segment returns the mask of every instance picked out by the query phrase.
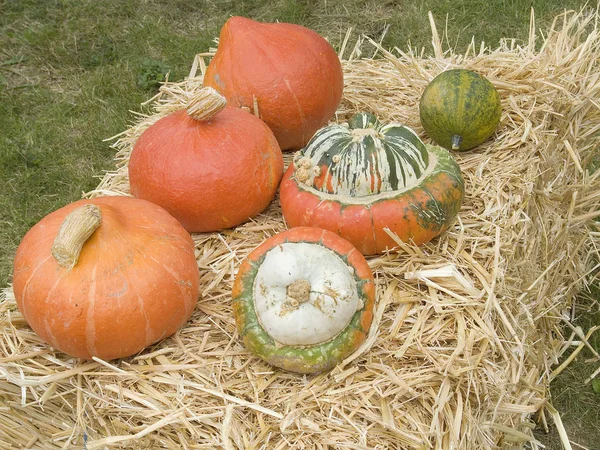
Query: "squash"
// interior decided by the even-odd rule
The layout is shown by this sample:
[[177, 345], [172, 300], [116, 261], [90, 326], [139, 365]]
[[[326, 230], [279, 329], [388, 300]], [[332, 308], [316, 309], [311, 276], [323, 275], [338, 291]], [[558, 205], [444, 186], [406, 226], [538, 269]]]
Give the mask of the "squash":
[[375, 287], [372, 272], [364, 257], [349, 242], [326, 230], [308, 227], [298, 227], [278, 234], [268, 239], [250, 253], [243, 261], [236, 276], [232, 293], [234, 313], [238, 332], [247, 348], [254, 354], [275, 366], [298, 373], [315, 373], [329, 370], [356, 350], [365, 339], [371, 326], [375, 296]]
[[439, 145], [452, 150], [468, 150], [486, 141], [495, 131], [500, 121], [502, 109], [499, 94], [490, 81], [475, 72], [463, 69], [453, 69], [441, 73], [428, 84], [421, 97], [419, 104], [421, 124], [431, 138]]
[[257, 105], [260, 116], [272, 130], [282, 150], [302, 148], [319, 128], [326, 124], [335, 112], [342, 98], [343, 84], [343, 74], [339, 58], [329, 43], [316, 32], [298, 25], [286, 23], [262, 23], [246, 18], [236, 16], [230, 18], [222, 28], [216, 53], [209, 64], [203, 81], [204, 85], [213, 87], [226, 97], [231, 105], [253, 109]]
[[202, 88], [191, 100], [186, 110], [180, 110], [163, 117], [144, 131], [135, 144], [130, 156], [128, 169], [131, 192], [135, 197], [147, 200], [161, 206], [178, 219], [189, 232], [208, 232], [233, 227], [242, 223], [262, 212], [274, 198], [283, 173], [283, 155], [270, 129], [260, 120], [248, 112], [238, 108], [227, 106], [225, 99], [212, 88]]
[[447, 229], [457, 216], [464, 197], [464, 185], [459, 166], [445, 149], [424, 144], [412, 129], [397, 123], [382, 125], [373, 114], [357, 113], [346, 126], [337, 124], [325, 127], [317, 132], [305, 149], [297, 153], [285, 174], [280, 187], [280, 200], [284, 218], [290, 227], [311, 226], [327, 229], [347, 239], [365, 255], [379, 254], [399, 244], [386, 232], [387, 228], [405, 242], [422, 245]]
[[180, 224], [163, 209], [147, 201], [124, 197], [101, 197], [77, 201], [50, 213], [28, 231], [19, 245], [14, 260], [13, 286], [18, 308], [31, 328], [49, 345], [71, 356], [87, 359], [95, 357], [107, 360], [129, 356], [174, 333], [187, 322], [195, 307], [199, 292], [199, 272], [194, 252], [194, 242]]

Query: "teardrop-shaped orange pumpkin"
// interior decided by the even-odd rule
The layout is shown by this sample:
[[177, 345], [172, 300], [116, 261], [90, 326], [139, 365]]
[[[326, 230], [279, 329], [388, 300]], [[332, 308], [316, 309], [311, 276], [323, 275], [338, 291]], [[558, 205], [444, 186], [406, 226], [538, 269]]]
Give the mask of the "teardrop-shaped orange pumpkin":
[[298, 25], [286, 23], [263, 23], [237, 16], [229, 19], [221, 30], [218, 50], [208, 66], [203, 85], [213, 87], [226, 97], [229, 104], [234, 106], [254, 108], [256, 101], [261, 119], [271, 128], [282, 150], [302, 148], [315, 132], [329, 121], [341, 101], [343, 88], [343, 75], [339, 58], [329, 43], [316, 32]]

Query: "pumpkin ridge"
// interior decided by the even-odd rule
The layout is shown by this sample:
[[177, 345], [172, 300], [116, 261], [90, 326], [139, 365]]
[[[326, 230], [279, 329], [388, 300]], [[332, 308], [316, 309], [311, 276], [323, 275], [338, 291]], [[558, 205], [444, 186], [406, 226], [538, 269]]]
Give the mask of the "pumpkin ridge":
[[[238, 93], [236, 89], [237, 83], [234, 82], [229, 84], [226, 88], [231, 89], [235, 98], [236, 104], [237, 107], [241, 107], [246, 106]], [[226, 46], [227, 52], [228, 50], [230, 60], [237, 60], [236, 55], [234, 53], [235, 48], [232, 46]], [[234, 66], [229, 66], [229, 71], [227, 79], [232, 80], [236, 80], [236, 77], [234, 73]], [[227, 28], [228, 37], [228, 41], [233, 41], [234, 39], [232, 31], [229, 25]], [[219, 77], [219, 81], [223, 84], [222, 78], [218, 75], [220, 70], [223, 70], [222, 67], [217, 67], [216, 77]], [[251, 33], [250, 39], [252, 39], [252, 33]], [[248, 34], [247, 29], [245, 34]], [[213, 58], [213, 60], [217, 58]]]
[[306, 125], [307, 119], [306, 121], [306, 116], [300, 102], [297, 97], [293, 90], [287, 77], [283, 77], [283, 81], [293, 100], [299, 115], [301, 124], [302, 134], [302, 138], [303, 142], [306, 138], [305, 139], [306, 130], [305, 132]]
[[185, 300], [187, 296], [186, 295], [186, 291], [182, 284], [183, 280], [181, 276], [171, 268], [169, 268], [164, 264], [160, 261], [156, 260], [153, 256], [150, 256], [149, 259], [154, 262], [157, 266], [161, 268], [172, 277], [175, 283], [182, 295], [181, 299], [185, 313], [186, 316], [192, 312], [193, 308], [190, 311], [190, 305], [187, 304]]
[[26, 302], [27, 291], [36, 273], [49, 259], [53, 259], [53, 255], [49, 255], [40, 261], [36, 268], [32, 270], [30, 275], [23, 287], [21, 291], [23, 293], [19, 296], [21, 299], [21, 304], [22, 312], [23, 316], [27, 317], [26, 311], [26, 307], [27, 301]]
[[54, 334], [49, 323], [49, 318], [47, 315], [44, 319], [43, 326], [44, 324], [44, 330], [48, 339], [49, 343], [52, 347], [56, 347], [58, 342], [55, 335]]
[[369, 219], [371, 224], [372, 242], [377, 242], [376, 235], [376, 225], [375, 221], [371, 207], [371, 205], [366, 205], [366, 211], [367, 209], [369, 215]]
[[147, 312], [145, 308], [143, 300], [134, 284], [133, 285], [129, 279], [129, 275], [125, 269], [125, 271], [129, 285], [132, 286], [134, 293], [135, 298], [137, 301], [138, 306], [144, 320], [145, 326], [145, 338], [147, 342], [155, 342], [154, 334], [150, 325], [150, 320]]
[[96, 284], [97, 282], [96, 277], [97, 263], [91, 271], [88, 293], [88, 301], [84, 329], [86, 350], [92, 355], [97, 354], [97, 349], [95, 343], [96, 336], [95, 321], [95, 310], [96, 288]]
[[[44, 317], [45, 330], [48, 335], [50, 339], [50, 342], [53, 347], [58, 347], [58, 342], [48, 322], [49, 318], [48, 316]], [[47, 305], [50, 298], [54, 292], [58, 287], [63, 278], [58, 276], [57, 279], [49, 290], [47, 295], [43, 302]], [[22, 312], [24, 317], [26, 313]]]

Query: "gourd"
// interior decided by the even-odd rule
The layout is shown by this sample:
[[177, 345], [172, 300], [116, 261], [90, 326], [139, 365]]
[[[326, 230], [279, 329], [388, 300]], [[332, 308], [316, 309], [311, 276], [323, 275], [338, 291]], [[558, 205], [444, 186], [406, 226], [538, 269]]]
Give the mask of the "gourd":
[[316, 373], [330, 369], [354, 352], [366, 338], [372, 321], [375, 290], [373, 275], [363, 255], [347, 241], [326, 230], [308, 227], [298, 227], [280, 233], [268, 239], [250, 253], [243, 261], [236, 276], [232, 293], [234, 313], [238, 331], [245, 345], [251, 352], [275, 366], [298, 373]]
[[199, 273], [194, 252], [194, 242], [180, 224], [163, 209], [149, 202], [128, 197], [101, 197], [77, 201], [50, 213], [28, 231], [19, 245], [14, 260], [13, 287], [18, 307], [28, 324], [45, 342], [71, 356], [89, 359], [96, 357], [107, 360], [129, 356], [174, 333], [189, 319], [195, 307], [199, 291]]
[[280, 200], [284, 218], [290, 227], [311, 226], [327, 229], [347, 239], [365, 255], [379, 254], [399, 244], [386, 230], [390, 231], [404, 242], [422, 245], [447, 229], [457, 216], [464, 197], [464, 185], [459, 166], [445, 149], [424, 144], [410, 128], [394, 123], [383, 125], [371, 113], [358, 113], [345, 125], [335, 124], [320, 129], [303, 150], [297, 153], [285, 174], [280, 187]]
[[475, 72], [463, 69], [453, 69], [441, 73], [428, 84], [422, 95], [419, 104], [421, 124], [431, 138], [439, 145], [447, 149], [458, 150], [468, 150], [486, 141], [495, 131], [500, 121], [502, 109], [499, 94], [490, 81]]
[[302, 148], [317, 130], [328, 122], [336, 110], [341, 100], [343, 88], [343, 74], [339, 58], [329, 43], [316, 32], [298, 25], [286, 23], [262, 23], [246, 18], [236, 16], [230, 18], [222, 28], [216, 53], [209, 64], [204, 79], [204, 85], [213, 87], [223, 95], [231, 105], [253, 109], [257, 106], [261, 117], [271, 129], [276, 137], [282, 150]]
[[248, 112], [238, 108], [227, 106], [225, 99], [212, 88], [203, 88], [192, 98], [187, 108], [173, 112], [159, 120], [144, 131], [135, 144], [130, 156], [128, 170], [131, 193], [136, 197], [148, 200], [161, 206], [181, 222], [188, 232], [208, 232], [233, 227], [242, 223], [262, 212], [274, 198], [283, 173], [283, 155], [270, 129], [260, 120]]

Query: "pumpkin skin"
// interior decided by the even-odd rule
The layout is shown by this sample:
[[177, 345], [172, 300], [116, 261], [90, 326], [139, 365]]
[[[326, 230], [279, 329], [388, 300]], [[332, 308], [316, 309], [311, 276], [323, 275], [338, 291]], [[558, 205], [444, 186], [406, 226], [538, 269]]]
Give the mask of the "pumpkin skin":
[[[309, 227], [298, 227], [278, 234], [268, 239], [252, 251], [242, 263], [236, 276], [232, 293], [234, 313], [238, 331], [245, 345], [251, 352], [273, 365], [296, 373], [316, 373], [329, 370], [351, 354], [364, 342], [372, 322], [375, 297], [375, 287], [371, 269], [362, 254], [347, 241], [326, 230]], [[302, 303], [292, 311], [276, 308], [285, 306], [277, 303], [284, 297], [288, 300], [283, 289], [305, 276], [311, 285], [310, 299]], [[282, 343], [274, 338], [269, 331], [270, 327], [277, 332], [287, 334], [286, 339], [294, 342]], [[333, 299], [329, 294], [320, 292], [319, 287], [323, 283], [335, 287], [328, 292], [334, 292], [340, 296]], [[346, 308], [344, 320], [337, 314], [336, 307]], [[264, 305], [275, 305], [271, 315], [264, 311]], [[333, 325], [336, 329], [322, 330], [320, 325]], [[351, 295], [355, 303], [349, 306], [347, 302]], [[274, 285], [263, 285], [270, 277]], [[263, 309], [258, 308], [262, 297]], [[273, 324], [279, 318], [283, 322]], [[315, 340], [313, 334], [321, 334]]]
[[271, 128], [282, 150], [302, 148], [319, 128], [326, 124], [335, 112], [342, 98], [343, 84], [343, 74], [339, 58], [329, 43], [317, 33], [302, 26], [285, 23], [262, 23], [241, 17], [230, 17], [221, 30], [218, 48], [207, 69], [203, 84], [219, 91], [232, 106], [253, 108], [256, 99], [261, 119]]
[[384, 231], [387, 227], [404, 242], [422, 245], [446, 230], [455, 219], [464, 198], [464, 185], [459, 166], [446, 149], [423, 144], [413, 131], [399, 124], [382, 125], [370, 114], [360, 113], [350, 121], [349, 127], [334, 125], [320, 129], [303, 151], [299, 152], [285, 174], [280, 187], [280, 200], [284, 218], [290, 227], [311, 226], [327, 229], [348, 240], [365, 255], [380, 254], [399, 245]]
[[[50, 213], [28, 231], [19, 245], [14, 260], [13, 287], [18, 307], [28, 324], [48, 344], [72, 356], [87, 359], [98, 357], [105, 360], [125, 357], [136, 353], [151, 344], [172, 334], [185, 324], [194, 310], [199, 292], [199, 273], [194, 252], [194, 242], [180, 224], [163, 209], [147, 201], [124, 197], [101, 197], [78, 201]], [[97, 206], [101, 212], [101, 223], [83, 245], [78, 261], [71, 269], [61, 266], [51, 252], [59, 229], [67, 216], [82, 206], [86, 208]]]
[[242, 223], [262, 212], [274, 198], [283, 173], [283, 155], [270, 129], [260, 120], [248, 112], [238, 108], [226, 106], [222, 110], [206, 120], [193, 119], [184, 109], [174, 112], [162, 118], [142, 133], [135, 145], [130, 156], [128, 169], [131, 192], [135, 197], [145, 199], [163, 207], [178, 220], [190, 232], [209, 232], [233, 227]]
[[435, 142], [445, 148], [455, 150], [468, 150], [484, 142], [492, 136], [500, 121], [502, 109], [499, 94], [488, 79], [474, 72], [463, 69], [453, 69], [441, 73], [430, 82], [423, 93], [420, 102], [420, 119], [423, 127]]

